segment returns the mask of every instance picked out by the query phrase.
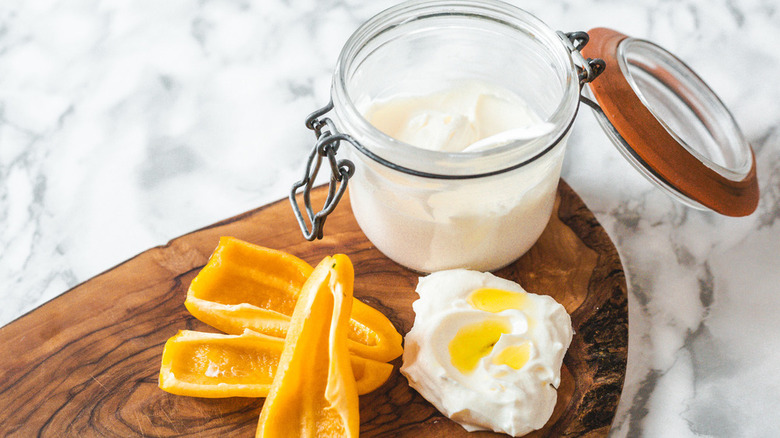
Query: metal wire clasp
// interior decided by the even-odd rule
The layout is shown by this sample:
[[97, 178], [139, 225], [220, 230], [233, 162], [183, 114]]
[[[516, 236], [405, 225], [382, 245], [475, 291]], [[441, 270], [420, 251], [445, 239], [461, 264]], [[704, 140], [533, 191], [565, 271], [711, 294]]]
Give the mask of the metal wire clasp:
[[[303, 179], [293, 185], [289, 198], [304, 237], [310, 241], [322, 238], [325, 219], [334, 209], [342, 197], [346, 190], [349, 179], [355, 172], [354, 163], [346, 159], [337, 161], [335, 157], [342, 140], [357, 146], [356, 141], [346, 134], [339, 133], [331, 119], [323, 116], [334, 108], [332, 101], [324, 107], [307, 116], [306, 127], [313, 130], [317, 139], [308, 159]], [[311, 190], [321, 165], [323, 158], [327, 158], [331, 171], [327, 197], [321, 210], [315, 214], [311, 203]], [[298, 190], [303, 187], [303, 200], [308, 222], [312, 225], [310, 230], [296, 198]]]
[[584, 84], [592, 81], [602, 73], [606, 67], [606, 63], [601, 58], [584, 58], [580, 51], [584, 47], [586, 46], [589, 40], [589, 35], [585, 32], [581, 31], [564, 33], [558, 30], [557, 33], [567, 47], [572, 56], [577, 68], [581, 88]]

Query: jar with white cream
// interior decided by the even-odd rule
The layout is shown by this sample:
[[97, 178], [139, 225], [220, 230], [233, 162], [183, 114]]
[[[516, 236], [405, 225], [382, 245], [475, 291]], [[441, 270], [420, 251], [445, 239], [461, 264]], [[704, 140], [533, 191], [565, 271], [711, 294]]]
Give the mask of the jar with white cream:
[[[336, 65], [329, 105], [311, 115], [306, 124], [317, 132], [318, 142], [310, 157], [305, 179], [294, 186], [290, 198], [306, 238], [322, 238], [322, 224], [348, 186], [355, 219], [369, 240], [385, 255], [400, 264], [422, 273], [457, 268], [491, 271], [506, 266], [526, 252], [538, 240], [551, 216], [567, 140], [581, 99], [598, 110], [597, 104], [581, 96], [582, 89], [606, 68], [603, 60], [583, 57], [580, 51], [589, 40], [586, 32], [564, 33], [554, 31], [529, 13], [496, 0], [431, 0], [406, 2], [386, 10], [363, 24], [346, 43]], [[321, 212], [314, 214], [308, 195], [303, 196], [312, 230], [308, 229], [296, 198], [298, 189], [310, 190], [321, 160], [328, 159], [332, 173], [329, 197]], [[747, 180], [751, 169], [742, 163], [736, 180]], [[611, 137], [629, 147], [620, 132], [613, 130]], [[657, 179], [659, 173], [651, 170], [645, 173]], [[737, 152], [744, 162], [744, 147]], [[637, 156], [632, 149], [623, 155]]]

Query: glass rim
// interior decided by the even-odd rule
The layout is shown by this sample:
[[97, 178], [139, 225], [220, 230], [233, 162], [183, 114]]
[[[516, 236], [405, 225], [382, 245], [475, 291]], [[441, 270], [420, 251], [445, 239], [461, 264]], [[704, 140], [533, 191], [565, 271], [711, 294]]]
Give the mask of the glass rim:
[[[689, 153], [695, 157], [705, 165], [725, 178], [734, 181], [739, 181], [745, 178], [751, 170], [751, 153], [750, 148], [732, 115], [712, 89], [684, 62], [662, 47], [650, 41], [639, 38], [627, 37], [618, 44], [617, 51], [617, 60], [621, 70], [627, 81], [645, 107], [651, 112], [661, 126]], [[655, 57], [663, 62], [677, 67], [685, 75], [673, 75], [675, 80], [687, 89], [709, 100], [713, 105], [696, 106], [692, 109], [698, 112], [706, 112], [716, 117], [719, 126], [731, 132], [731, 137], [738, 140], [737, 142], [719, 142], [713, 137], [714, 142], [722, 151], [727, 149], [737, 155], [739, 163], [732, 167], [718, 163], [711, 159], [684, 140], [654, 108], [649, 102], [632, 74], [628, 59], [632, 51], [638, 49], [650, 49]], [[647, 72], [660, 82], [666, 82], [654, 72]], [[692, 102], [685, 100], [686, 105], [691, 106]]]

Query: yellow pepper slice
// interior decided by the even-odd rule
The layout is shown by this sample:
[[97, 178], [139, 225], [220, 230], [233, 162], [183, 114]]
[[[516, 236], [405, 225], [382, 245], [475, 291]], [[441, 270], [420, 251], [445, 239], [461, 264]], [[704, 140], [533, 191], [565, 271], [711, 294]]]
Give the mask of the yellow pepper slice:
[[[313, 270], [307, 262], [287, 253], [251, 244], [232, 237], [223, 237], [207, 264], [193, 280], [188, 291], [185, 305], [191, 314], [200, 320], [228, 334], [240, 335], [246, 329], [273, 336], [284, 338], [301, 288]], [[355, 354], [366, 358], [384, 362], [394, 359], [402, 354], [402, 337], [387, 318], [380, 312], [359, 300], [352, 298], [353, 302], [348, 334], [348, 348]]]
[[[160, 388], [170, 393], [188, 396], [212, 398], [237, 397], [267, 397], [284, 347], [284, 339], [269, 336], [247, 330], [240, 336], [182, 330], [166, 342], [163, 353], [159, 381]], [[379, 388], [389, 377], [394, 367], [390, 364], [350, 355], [352, 371], [355, 377], [357, 390], [360, 396]]]
[[347, 346], [347, 331], [352, 303], [352, 292], [354, 277], [353, 266], [346, 255], [336, 255], [324, 259], [315, 269], [301, 290], [288, 330], [283, 352], [269, 394], [264, 403], [258, 425], [256, 437], [285, 437], [289, 436], [312, 437], [357, 437], [359, 429], [358, 395], [349, 360], [349, 352]]

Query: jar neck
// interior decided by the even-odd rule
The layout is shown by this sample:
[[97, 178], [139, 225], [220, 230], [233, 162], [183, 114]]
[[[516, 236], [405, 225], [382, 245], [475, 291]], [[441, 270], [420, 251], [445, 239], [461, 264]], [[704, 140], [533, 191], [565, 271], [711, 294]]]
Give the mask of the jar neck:
[[[499, 1], [443, 1], [406, 2], [384, 11], [362, 25], [350, 38], [341, 52], [333, 79], [332, 98], [339, 127], [360, 142], [359, 152], [387, 167], [413, 175], [452, 179], [482, 177], [522, 167], [549, 152], [566, 136], [577, 113], [580, 89], [577, 71], [567, 48], [556, 33], [531, 14]], [[361, 105], [384, 94], [407, 93], [409, 88], [421, 89], [419, 77], [426, 77], [429, 82], [453, 82], [470, 77], [486, 81], [496, 81], [501, 86], [521, 94], [553, 128], [548, 134], [529, 140], [515, 142], [476, 153], [455, 153], [421, 149], [388, 136], [370, 124], [363, 115]]]

